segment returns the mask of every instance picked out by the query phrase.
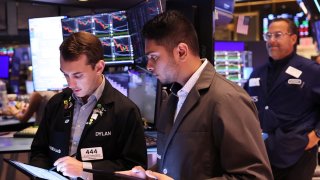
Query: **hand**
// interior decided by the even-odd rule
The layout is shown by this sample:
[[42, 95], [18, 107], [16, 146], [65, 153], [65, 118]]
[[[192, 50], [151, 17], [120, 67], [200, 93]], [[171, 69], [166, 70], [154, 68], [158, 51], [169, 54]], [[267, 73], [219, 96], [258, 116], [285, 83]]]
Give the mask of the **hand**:
[[29, 105], [28, 103], [22, 103], [20, 107], [20, 110], [23, 115], [27, 110]]
[[20, 112], [19, 109], [18, 109], [14, 106], [7, 106], [6, 110], [5, 110], [7, 115], [11, 115], [14, 116], [18, 114]]
[[316, 145], [318, 144], [319, 138], [316, 136], [315, 131], [311, 131], [308, 135], [308, 139], [309, 139], [308, 143], [305, 149], [305, 150], [309, 150], [310, 149]]
[[55, 165], [57, 167], [57, 171], [60, 171], [64, 176], [68, 176], [73, 178], [81, 176], [83, 171], [83, 166], [82, 162], [81, 162], [76, 159], [69, 156], [65, 156], [65, 157], [60, 158], [54, 162], [54, 167]]
[[130, 170], [126, 171], [118, 171], [115, 173], [122, 174], [126, 175], [140, 178], [145, 179], [146, 179], [147, 176], [146, 176], [144, 168], [143, 168], [140, 166], [136, 166], [134, 167]]
[[174, 180], [174, 179], [166, 175], [159, 173], [148, 170], [144, 172], [146, 173], [145, 174], [148, 176], [148, 180], [150, 177], [151, 179], [164, 180]]

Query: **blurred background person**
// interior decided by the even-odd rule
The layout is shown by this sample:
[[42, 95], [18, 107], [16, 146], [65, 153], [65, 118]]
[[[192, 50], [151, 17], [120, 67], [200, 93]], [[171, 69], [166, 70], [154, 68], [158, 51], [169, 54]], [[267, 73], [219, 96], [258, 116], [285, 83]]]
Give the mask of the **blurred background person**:
[[43, 117], [44, 109], [47, 103], [52, 96], [58, 92], [55, 91], [33, 91], [35, 92], [31, 93], [30, 98], [26, 100], [27, 99], [20, 99], [18, 98], [14, 99], [10, 99], [9, 97], [9, 103], [4, 113], [5, 115], [10, 116], [15, 116], [13, 117], [23, 122], [27, 122], [34, 114], [35, 116], [35, 124], [38, 125]]

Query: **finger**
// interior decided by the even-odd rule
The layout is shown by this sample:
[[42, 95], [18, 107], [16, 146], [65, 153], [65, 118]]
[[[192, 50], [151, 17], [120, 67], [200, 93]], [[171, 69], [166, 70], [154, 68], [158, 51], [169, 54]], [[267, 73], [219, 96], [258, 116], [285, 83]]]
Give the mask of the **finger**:
[[55, 167], [56, 165], [58, 171], [58, 167], [60, 169], [65, 166], [66, 166], [66, 165], [65, 161], [58, 161], [57, 163], [57, 160], [54, 164]]
[[65, 176], [69, 176], [69, 174], [65, 171], [61, 173]]
[[132, 168], [132, 171], [135, 172], [144, 172], [145, 171], [144, 168], [143, 168], [140, 166], [136, 166]]
[[58, 159], [54, 162], [54, 166], [56, 166], [58, 164], [62, 163], [67, 160], [68, 156], [66, 156]]
[[158, 177], [156, 177], [156, 175], [150, 170], [148, 170], [145, 172], [148, 177], [152, 179], [158, 179]]
[[57, 164], [56, 167], [57, 171], [63, 172], [62, 171], [62, 166], [59, 164]]
[[129, 171], [116, 171], [115, 173], [119, 174], [130, 175], [131, 175], [131, 170], [127, 170]]

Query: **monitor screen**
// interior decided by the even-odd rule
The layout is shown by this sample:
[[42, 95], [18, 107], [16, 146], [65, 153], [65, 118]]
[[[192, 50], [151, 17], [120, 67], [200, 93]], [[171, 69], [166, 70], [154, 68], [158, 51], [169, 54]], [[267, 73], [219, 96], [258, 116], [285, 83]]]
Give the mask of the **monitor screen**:
[[0, 79], [8, 79], [9, 77], [9, 63], [10, 57], [5, 55], [0, 55]]
[[63, 36], [64, 38], [68, 37], [72, 33], [82, 31], [89, 32], [97, 36], [100, 40], [102, 44], [104, 52], [104, 60], [107, 65], [129, 65], [134, 63], [133, 49], [132, 48], [131, 39], [129, 33], [126, 11], [115, 11], [117, 12], [94, 14], [96, 15], [90, 15], [63, 19], [61, 20]]
[[233, 14], [235, 1], [233, 0], [222, 0], [224, 1], [220, 0], [222, 1], [215, 1], [215, 8], [216, 8], [222, 11]]
[[245, 43], [243, 42], [237, 41], [239, 42], [233, 41], [215, 41], [214, 44], [214, 51], [244, 51], [245, 49]]
[[106, 78], [111, 84], [115, 88], [130, 99], [139, 107], [143, 120], [147, 126], [144, 127], [154, 128], [158, 111], [157, 110], [159, 106], [160, 98], [159, 92], [161, 92], [161, 87], [156, 78], [149, 73], [141, 69], [136, 69], [134, 70], [128, 70], [127, 72], [105, 73]]
[[144, 57], [144, 41], [143, 37], [141, 33], [143, 26], [146, 22], [162, 12], [163, 12], [161, 2], [160, 0], [151, 0], [143, 2], [142, 3], [134, 7], [127, 10], [128, 20], [129, 29], [131, 36], [132, 45], [134, 53], [135, 64], [143, 68], [145, 68], [146, 64], [146, 59], [142, 57]]
[[60, 90], [67, 86], [66, 80], [63, 74], [60, 70], [60, 56], [59, 47], [63, 40], [61, 21], [65, 17], [60, 16], [58, 17], [53, 17], [37, 18], [29, 19], [29, 30], [30, 40], [31, 56], [33, 71], [33, 75], [34, 89], [37, 91], [56, 90]]
[[268, 16], [263, 18], [263, 33], [265, 33], [268, 31], [268, 27], [270, 23], [273, 19], [280, 18], [287, 18], [292, 20], [298, 28], [299, 33], [299, 37], [305, 37], [310, 36], [311, 29], [309, 25], [310, 24], [308, 19], [306, 15], [302, 12], [295, 14], [291, 14], [285, 13], [277, 15], [273, 14], [269, 14]]

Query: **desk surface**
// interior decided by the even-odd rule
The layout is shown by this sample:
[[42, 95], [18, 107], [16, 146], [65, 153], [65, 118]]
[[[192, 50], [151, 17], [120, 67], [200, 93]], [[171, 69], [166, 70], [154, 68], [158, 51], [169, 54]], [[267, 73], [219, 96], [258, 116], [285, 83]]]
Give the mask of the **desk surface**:
[[0, 116], [0, 132], [9, 131], [19, 131], [27, 127], [34, 125], [35, 119], [36, 118], [31, 118], [28, 122], [24, 123], [21, 123], [19, 120], [11, 118], [5, 118], [2, 116]]
[[0, 153], [11, 153], [26, 152], [30, 151], [31, 147], [31, 144], [33, 140], [33, 138], [22, 138], [4, 137], [0, 137]]

